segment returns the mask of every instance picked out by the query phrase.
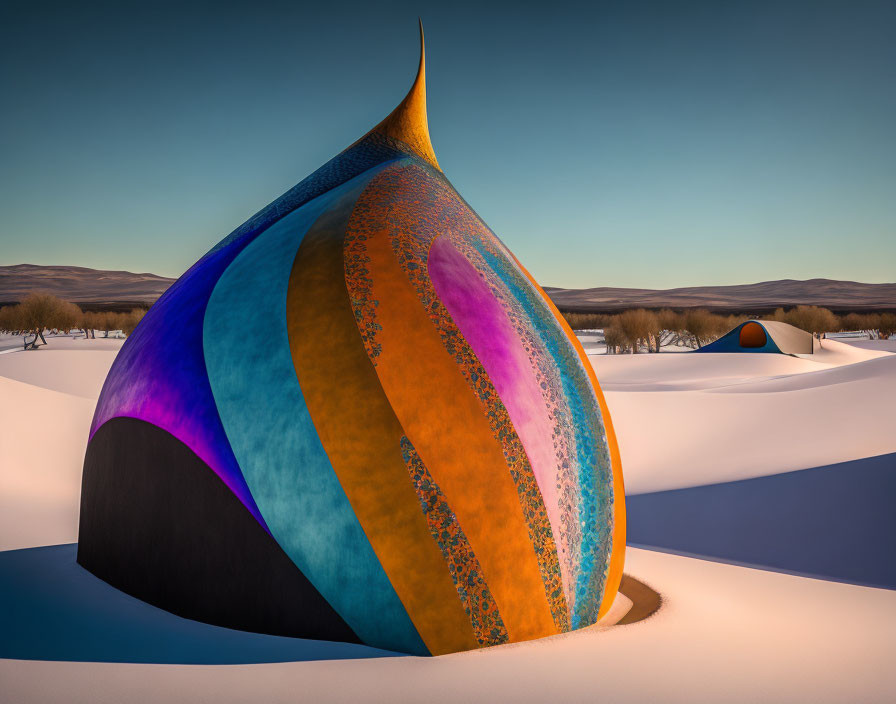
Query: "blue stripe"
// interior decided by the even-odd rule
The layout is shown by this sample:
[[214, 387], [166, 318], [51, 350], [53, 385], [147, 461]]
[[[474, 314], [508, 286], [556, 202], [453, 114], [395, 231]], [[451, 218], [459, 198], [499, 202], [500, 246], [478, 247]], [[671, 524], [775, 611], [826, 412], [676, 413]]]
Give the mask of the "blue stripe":
[[388, 161], [298, 208], [257, 237], [226, 270], [213, 291], [205, 316], [204, 333], [205, 357], [215, 401], [246, 482], [273, 536], [304, 574], [366, 644], [421, 655], [429, 654], [376, 556], [342, 488], [321, 443], [301, 391], [291, 355], [286, 322], [287, 287], [295, 256], [308, 229], [325, 210], [342, 198], [356, 199], [370, 180]]

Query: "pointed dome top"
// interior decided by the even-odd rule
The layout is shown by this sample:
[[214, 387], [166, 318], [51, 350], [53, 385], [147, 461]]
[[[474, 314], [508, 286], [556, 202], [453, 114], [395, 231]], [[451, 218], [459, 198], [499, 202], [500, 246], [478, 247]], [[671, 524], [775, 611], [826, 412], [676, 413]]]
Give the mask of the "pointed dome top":
[[419, 23], [420, 29], [420, 56], [418, 72], [412, 87], [402, 102], [380, 123], [372, 130], [401, 141], [413, 150], [415, 154], [435, 167], [440, 169], [430, 140], [426, 107], [425, 62], [425, 49], [422, 19]]

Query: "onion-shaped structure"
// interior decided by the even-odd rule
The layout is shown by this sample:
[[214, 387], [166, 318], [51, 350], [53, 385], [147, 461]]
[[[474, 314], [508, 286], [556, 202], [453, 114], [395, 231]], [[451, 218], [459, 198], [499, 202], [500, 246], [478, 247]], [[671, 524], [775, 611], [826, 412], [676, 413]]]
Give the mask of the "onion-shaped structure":
[[458, 194], [439, 168], [427, 130], [422, 26], [419, 72], [405, 100], [374, 129], [226, 237], [181, 277], [154, 305], [122, 348], [106, 380], [93, 421], [84, 469], [78, 562], [124, 592], [183, 616], [232, 628], [290, 636], [356, 642], [412, 654], [440, 654], [542, 637], [592, 625], [611, 607], [622, 573], [625, 538], [624, 494], [619, 456], [606, 404], [584, 351], [554, 306], [521, 264]]

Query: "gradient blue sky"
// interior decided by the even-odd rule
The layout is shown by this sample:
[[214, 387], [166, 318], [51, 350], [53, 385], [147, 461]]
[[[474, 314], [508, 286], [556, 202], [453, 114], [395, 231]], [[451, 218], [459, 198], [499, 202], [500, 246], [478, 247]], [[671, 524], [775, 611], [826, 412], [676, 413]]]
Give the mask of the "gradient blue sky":
[[387, 2], [274, 3], [258, 0], [244, 3], [4, 3], [0, 13], [0, 263], [67, 264], [177, 276], [231, 230], [366, 132], [400, 101], [412, 81], [417, 59], [416, 17], [421, 14], [426, 30], [430, 130], [440, 164], [461, 193], [544, 285], [665, 287], [821, 277], [888, 283], [896, 275], [896, 2], [645, 2], [537, 3]]

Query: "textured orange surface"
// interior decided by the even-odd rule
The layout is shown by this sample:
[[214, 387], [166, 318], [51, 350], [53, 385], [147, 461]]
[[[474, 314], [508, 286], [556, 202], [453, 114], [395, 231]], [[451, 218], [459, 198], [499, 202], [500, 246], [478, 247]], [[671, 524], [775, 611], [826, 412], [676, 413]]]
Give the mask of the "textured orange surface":
[[375, 366], [382, 386], [411, 442], [446, 497], [482, 566], [483, 573], [506, 626], [511, 642], [541, 637], [557, 633], [517, 493], [501, 448], [492, 434], [479, 401], [466, 382], [453, 356], [449, 354], [401, 267], [390, 244], [384, 213], [382, 222], [349, 225], [365, 230], [373, 297], [378, 301], [377, 316], [383, 327], [377, 333], [377, 341], [383, 345]]
[[459, 595], [466, 611], [470, 616], [474, 634], [481, 647], [502, 644], [508, 642], [508, 635], [493, 597], [483, 576], [482, 568], [454, 514], [441, 491], [407, 437], [402, 437], [403, 455], [429, 525], [434, 540], [439, 546], [457, 587]]
[[762, 326], [758, 323], [750, 321], [743, 325], [739, 334], [739, 343], [741, 347], [748, 348], [759, 348], [764, 346], [767, 342], [767, 335]]
[[322, 444], [372, 546], [423, 641], [434, 655], [478, 647], [469, 617], [465, 611], [440, 550], [434, 542], [402, 456], [401, 441], [404, 432], [385, 395], [359, 335], [345, 286], [342, 247], [345, 222], [357, 195], [355, 191], [321, 217], [308, 232], [296, 256], [288, 290], [287, 317], [290, 346], [299, 382]]
[[598, 619], [606, 614], [609, 610], [618, 591], [623, 572], [625, 559], [626, 527], [625, 494], [620, 453], [608, 407], [592, 366], [583, 348], [565, 319], [547, 295], [524, 266], [514, 256], [514, 260], [535, 288], [539, 291], [573, 345], [592, 383], [600, 408], [609, 447], [613, 473], [614, 522], [612, 552]]
[[[428, 271], [432, 243], [441, 235], [451, 234], [458, 243], [485, 228], [445, 180], [417, 164], [410, 163], [388, 169], [378, 176], [377, 185], [392, 194], [386, 220], [390, 225], [389, 239], [395, 255], [435, 328], [444, 347], [453, 358], [472, 393], [479, 401], [481, 414], [485, 416], [492, 434], [500, 446], [508, 472], [516, 488], [557, 630], [566, 631], [570, 626], [568, 606], [564, 597], [557, 550], [546, 507], [525, 448], [489, 374], [436, 292]], [[371, 219], [382, 221], [382, 205], [372, 207]]]
[[412, 152], [436, 168], [440, 169], [430, 139], [426, 106], [425, 65], [425, 51], [422, 21], [420, 27], [420, 41], [421, 45], [420, 58], [417, 76], [409, 92], [402, 102], [373, 130], [400, 141], [409, 147]]

